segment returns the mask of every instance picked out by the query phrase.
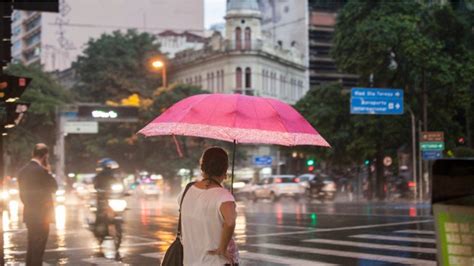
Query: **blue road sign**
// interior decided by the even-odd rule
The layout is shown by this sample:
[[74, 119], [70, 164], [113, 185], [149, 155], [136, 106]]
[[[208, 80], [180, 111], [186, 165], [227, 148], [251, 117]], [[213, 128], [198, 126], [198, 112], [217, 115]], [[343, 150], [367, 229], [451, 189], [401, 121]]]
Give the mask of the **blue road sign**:
[[423, 160], [434, 160], [439, 159], [443, 157], [442, 152], [443, 151], [422, 151], [422, 156]]
[[272, 157], [270, 156], [257, 156], [255, 157], [254, 158], [254, 164], [260, 166], [272, 165]]
[[351, 93], [351, 114], [361, 114], [384, 115], [399, 115], [403, 114], [404, 110], [403, 99], [404, 97], [403, 90], [399, 89], [391, 89], [369, 88], [352, 88]]

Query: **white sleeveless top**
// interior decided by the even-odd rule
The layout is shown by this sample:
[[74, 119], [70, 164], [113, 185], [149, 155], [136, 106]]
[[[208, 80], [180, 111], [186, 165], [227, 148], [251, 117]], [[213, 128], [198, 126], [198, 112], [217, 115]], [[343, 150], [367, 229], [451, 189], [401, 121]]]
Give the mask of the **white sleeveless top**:
[[[193, 185], [188, 191], [185, 196], [182, 206], [181, 214], [182, 218], [182, 242], [184, 250], [184, 265], [196, 265], [208, 265], [210, 266], [217, 265], [221, 266], [227, 263], [226, 259], [216, 255], [209, 255], [208, 251], [217, 249], [219, 245], [221, 236], [223, 221], [223, 217], [220, 211], [221, 204], [225, 202], [235, 202], [233, 195], [226, 189], [219, 187], [204, 189], [200, 189]], [[234, 255], [234, 262], [238, 262], [238, 251], [233, 238], [229, 244], [229, 252]], [[182, 192], [178, 198], [178, 203], [181, 200]]]

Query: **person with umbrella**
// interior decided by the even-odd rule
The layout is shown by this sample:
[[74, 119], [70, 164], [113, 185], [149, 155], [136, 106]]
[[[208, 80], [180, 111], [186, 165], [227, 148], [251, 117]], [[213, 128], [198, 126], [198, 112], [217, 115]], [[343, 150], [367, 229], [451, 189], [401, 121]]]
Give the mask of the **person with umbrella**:
[[[237, 217], [235, 200], [233, 196], [227, 189], [223, 188], [221, 184], [227, 176], [227, 170], [229, 165], [227, 152], [221, 148], [217, 147], [213, 147], [208, 149], [204, 152], [200, 161], [200, 166], [202, 173], [202, 180], [193, 184], [185, 194], [181, 205], [182, 241], [184, 252], [184, 265], [223, 265], [227, 264], [238, 265], [238, 251], [232, 236], [233, 236]], [[179, 198], [179, 202], [181, 202], [182, 193]]]

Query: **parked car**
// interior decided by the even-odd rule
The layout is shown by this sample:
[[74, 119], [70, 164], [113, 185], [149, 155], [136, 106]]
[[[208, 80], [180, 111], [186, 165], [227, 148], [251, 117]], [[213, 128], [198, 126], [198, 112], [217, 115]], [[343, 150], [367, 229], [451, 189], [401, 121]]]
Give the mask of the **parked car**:
[[335, 198], [337, 190], [335, 182], [328, 176], [324, 174], [304, 174], [298, 177], [298, 178], [305, 188], [305, 194], [309, 200], [313, 199], [317, 199], [323, 202], [328, 200], [333, 201]]
[[252, 187], [251, 197], [253, 200], [257, 200], [261, 198], [266, 198], [275, 201], [282, 197], [293, 197], [294, 199], [298, 199], [304, 196], [305, 188], [300, 184], [298, 179], [293, 175], [275, 175], [268, 177], [262, 178], [257, 184]]

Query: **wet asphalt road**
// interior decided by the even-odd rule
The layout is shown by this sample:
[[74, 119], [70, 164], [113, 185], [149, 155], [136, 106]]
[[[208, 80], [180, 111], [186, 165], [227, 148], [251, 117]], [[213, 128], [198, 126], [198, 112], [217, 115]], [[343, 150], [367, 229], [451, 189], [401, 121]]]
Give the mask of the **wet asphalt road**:
[[[295, 201], [291, 199], [281, 199], [277, 204], [269, 201], [249, 202], [239, 202], [236, 236], [241, 254], [241, 265], [395, 265], [399, 264], [422, 265], [436, 265], [436, 249], [433, 222], [428, 204], [416, 204], [407, 202], [389, 203], [344, 202], [326, 203]], [[177, 204], [174, 199], [145, 199], [132, 196], [128, 199], [130, 210], [126, 213], [125, 238], [120, 251], [121, 262], [113, 260], [116, 256], [111, 241], [105, 241], [101, 252], [92, 234], [84, 225], [89, 213], [85, 202], [71, 197], [66, 205], [56, 206], [56, 224], [51, 225], [50, 235], [45, 256], [45, 264], [50, 265], [159, 265], [160, 259], [168, 246], [175, 239]], [[3, 212], [4, 248], [7, 265], [22, 265], [25, 259], [26, 241], [26, 231], [21, 221], [21, 205], [12, 200]]]

